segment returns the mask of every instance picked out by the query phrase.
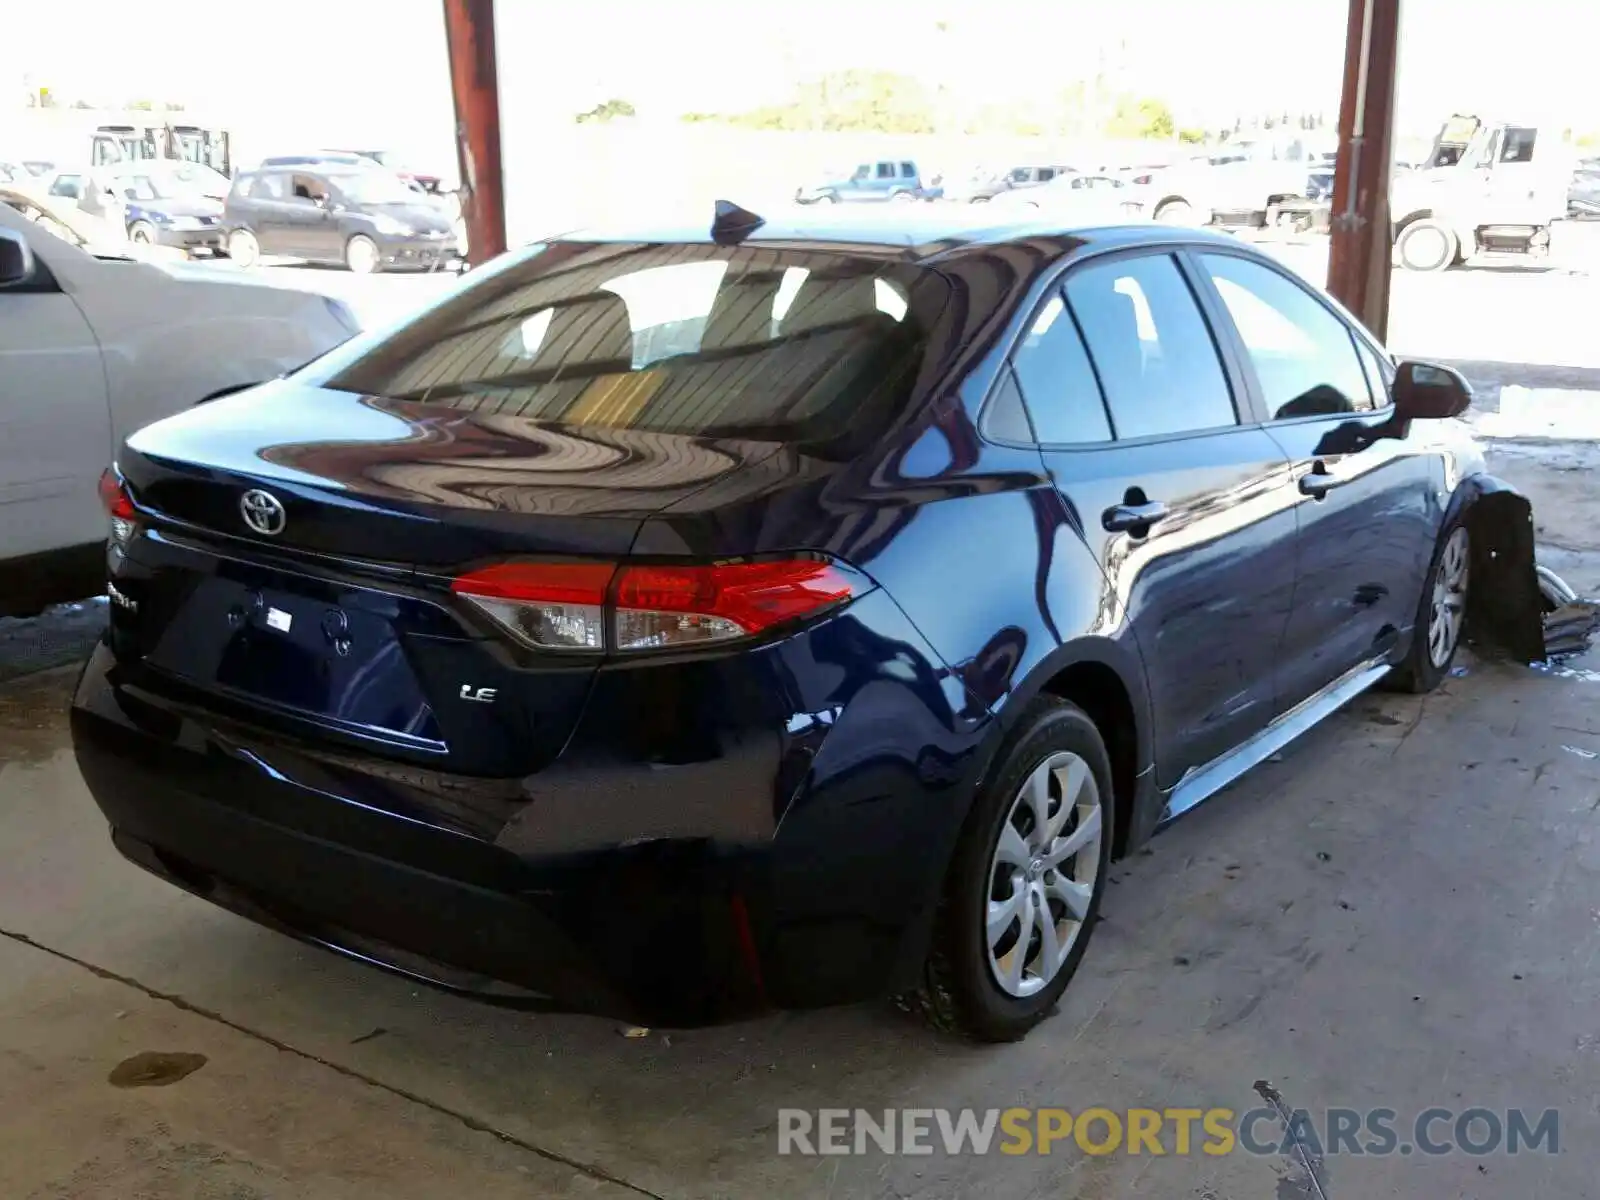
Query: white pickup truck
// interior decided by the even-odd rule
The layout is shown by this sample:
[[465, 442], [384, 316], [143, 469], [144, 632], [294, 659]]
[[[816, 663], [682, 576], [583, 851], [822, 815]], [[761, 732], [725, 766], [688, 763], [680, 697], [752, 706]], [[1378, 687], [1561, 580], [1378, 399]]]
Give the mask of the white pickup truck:
[[1207, 155], [1136, 179], [1147, 215], [1159, 222], [1184, 225], [1259, 226], [1267, 222], [1268, 213], [1288, 202], [1304, 201], [1311, 173], [1333, 160], [1330, 153], [1313, 145], [1309, 135], [1290, 134], [1277, 137], [1230, 141], [1215, 148]]

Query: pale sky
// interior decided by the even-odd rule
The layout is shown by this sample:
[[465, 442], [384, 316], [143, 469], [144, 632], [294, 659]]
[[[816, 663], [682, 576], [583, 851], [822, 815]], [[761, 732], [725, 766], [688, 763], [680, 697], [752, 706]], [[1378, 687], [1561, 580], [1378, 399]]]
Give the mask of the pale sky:
[[[615, 95], [630, 98], [642, 111], [729, 110], [783, 97], [796, 81], [829, 69], [868, 65], [946, 80], [999, 97], [1050, 90], [1119, 61], [1132, 90], [1164, 96], [1184, 116], [1265, 107], [1336, 110], [1346, 8], [1343, 0], [1231, 0], [1223, 5], [1173, 0], [673, 0], [498, 0], [503, 108], [527, 131]], [[326, 141], [374, 141], [397, 146], [449, 137], [450, 99], [440, 0], [213, 0], [203, 5], [153, 0], [131, 11], [123, 0], [9, 1], [0, 53], [0, 87], [29, 76], [35, 86], [185, 102], [202, 119], [238, 125], [271, 113], [279, 125], [315, 127]], [[1586, 82], [1600, 38], [1600, 4], [1593, 0], [1404, 0], [1400, 117], [1429, 125], [1450, 111], [1488, 108], [1519, 118], [1530, 108], [1578, 128], [1600, 128], [1600, 89]], [[173, 28], [192, 28], [203, 13], [204, 39], [173, 35]]]

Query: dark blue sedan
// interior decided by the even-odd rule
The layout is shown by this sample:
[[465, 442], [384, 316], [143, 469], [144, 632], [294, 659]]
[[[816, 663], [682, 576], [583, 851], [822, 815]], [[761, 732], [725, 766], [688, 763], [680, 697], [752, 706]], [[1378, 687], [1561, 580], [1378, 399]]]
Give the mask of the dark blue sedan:
[[1018, 1039], [1051, 1010], [1088, 948], [1111, 862], [1375, 683], [1425, 691], [1440, 683], [1469, 629], [1531, 659], [1542, 653], [1528, 503], [1491, 476], [1459, 421], [1470, 393], [1449, 369], [1400, 362], [1323, 294], [1237, 240], [1164, 226], [1078, 230], [815, 221], [781, 226], [727, 204], [707, 226], [575, 236], [506, 255], [402, 328], [358, 338], [294, 375], [186, 412], [131, 436], [108, 475], [110, 628], [83, 674], [71, 713], [78, 763], [123, 855], [178, 886], [290, 935], [433, 984], [508, 1003], [585, 1009], [672, 1025], [905, 992], [938, 1024], [986, 1041]]

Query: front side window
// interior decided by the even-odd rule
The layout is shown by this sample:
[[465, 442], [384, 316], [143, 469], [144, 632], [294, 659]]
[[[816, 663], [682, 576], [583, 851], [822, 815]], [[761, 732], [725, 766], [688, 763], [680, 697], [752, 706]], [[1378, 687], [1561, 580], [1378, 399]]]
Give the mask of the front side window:
[[1235, 425], [1237, 419], [1228, 382], [1209, 330], [1191, 292], [1174, 259], [1168, 255], [1142, 255], [1079, 268], [1070, 274], [1065, 288], [1068, 303], [1081, 328], [1105, 394], [1115, 437], [1125, 439], [1178, 434]]
[[1506, 163], [1532, 162], [1537, 134], [1536, 129], [1513, 127], [1506, 129], [1499, 152], [1499, 162]]
[[315, 176], [299, 174], [294, 174], [291, 181], [290, 198], [301, 203], [314, 203], [320, 199], [325, 199], [327, 194], [327, 186]]
[[332, 360], [327, 386], [413, 403], [590, 428], [813, 442], [868, 430], [902, 410], [931, 349], [929, 334], [949, 298], [949, 283], [925, 268], [822, 252], [689, 245], [556, 242], [517, 265], [497, 272], [347, 361]]
[[907, 179], [914, 179], [918, 173], [914, 163], [908, 161], [900, 163], [900, 173], [902, 178]]
[[1373, 406], [1367, 380], [1347, 324], [1306, 290], [1269, 266], [1231, 255], [1201, 255], [1200, 260], [1214, 282], [1255, 369], [1267, 411], [1273, 419], [1369, 411]]
[[83, 177], [79, 175], [60, 175], [52, 183], [49, 189], [49, 195], [77, 199], [83, 195]]
[[1050, 297], [1037, 313], [1012, 356], [1013, 371], [1024, 398], [1039, 442], [1048, 445], [1104, 442], [1111, 439], [1111, 431], [1100, 389], [1078, 330], [1059, 293]]
[[1358, 339], [1358, 348], [1367, 376], [1369, 387], [1376, 407], [1380, 408], [1387, 407], [1392, 401], [1390, 389], [1396, 372], [1393, 362], [1385, 356], [1381, 356], [1366, 343]]

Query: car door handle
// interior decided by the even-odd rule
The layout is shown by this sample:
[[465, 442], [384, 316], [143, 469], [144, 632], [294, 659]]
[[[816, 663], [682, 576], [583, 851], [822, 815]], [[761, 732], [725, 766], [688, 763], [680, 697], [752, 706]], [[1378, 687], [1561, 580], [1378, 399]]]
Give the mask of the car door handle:
[[1106, 509], [1102, 515], [1102, 527], [1109, 532], [1136, 532], [1141, 535], [1151, 525], [1168, 516], [1168, 507], [1161, 502], [1146, 501], [1139, 503], [1122, 503]]
[[1314, 499], [1323, 499], [1329, 491], [1340, 486], [1345, 482], [1342, 478], [1331, 474], [1319, 463], [1312, 471], [1302, 476], [1299, 481], [1299, 489], [1301, 493]]

